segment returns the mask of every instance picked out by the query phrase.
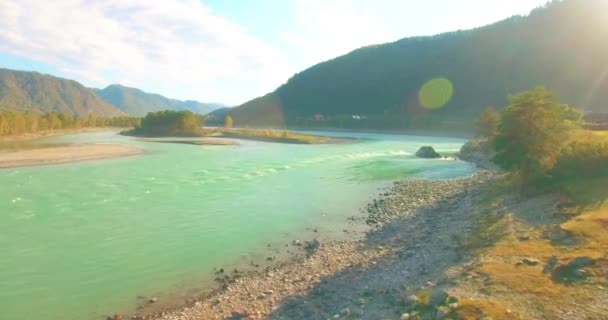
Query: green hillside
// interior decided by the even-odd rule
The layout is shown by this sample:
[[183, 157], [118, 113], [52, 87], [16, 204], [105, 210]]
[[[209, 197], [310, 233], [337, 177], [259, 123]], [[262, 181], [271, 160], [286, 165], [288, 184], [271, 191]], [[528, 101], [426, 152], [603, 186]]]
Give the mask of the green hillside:
[[102, 89], [94, 89], [95, 93], [103, 100], [115, 106], [119, 109], [133, 116], [145, 116], [148, 112], [152, 112], [166, 110], [189, 110], [196, 113], [202, 114], [206, 114], [223, 106], [219, 104], [205, 103], [189, 100], [183, 101], [167, 98], [158, 94], [148, 93], [136, 88], [131, 88], [114, 84]]
[[[426, 37], [407, 38], [391, 43], [361, 48], [350, 53], [316, 65], [295, 75], [275, 91], [246, 103], [230, 112], [237, 126], [272, 126], [372, 128], [403, 128], [463, 131], [469, 131], [476, 116], [487, 105], [502, 107], [507, 104], [506, 96], [543, 84], [558, 93], [563, 101], [584, 111], [608, 111], [608, 78], [608, 20], [606, 16], [606, 0], [557, 0], [524, 16], [518, 16], [484, 27]], [[421, 102], [421, 88], [431, 80], [437, 78], [449, 79], [448, 88], [431, 85], [422, 96], [434, 101], [447, 95], [446, 105], [426, 107]]]
[[79, 117], [84, 117], [90, 115], [102, 116], [106, 117], [123, 115], [122, 112], [100, 99], [89, 89], [77, 82], [35, 72], [18, 71], [6, 69], [0, 69], [0, 110], [29, 111], [35, 111], [44, 113], [53, 112], [69, 114]]

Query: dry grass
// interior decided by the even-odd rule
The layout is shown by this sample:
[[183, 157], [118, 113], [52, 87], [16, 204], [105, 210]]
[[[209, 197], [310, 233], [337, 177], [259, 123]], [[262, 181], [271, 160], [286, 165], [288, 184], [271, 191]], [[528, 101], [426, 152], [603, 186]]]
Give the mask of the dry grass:
[[[562, 229], [568, 231], [582, 243], [575, 247], [561, 247], [552, 245], [550, 241], [543, 239], [535, 239], [526, 241], [502, 240], [487, 251], [484, 255], [490, 262], [482, 266], [482, 270], [489, 275], [494, 275], [493, 279], [516, 288], [522, 288], [521, 292], [533, 292], [537, 291], [551, 293], [559, 293], [560, 286], [551, 284], [548, 277], [542, 274], [542, 263], [552, 256], [558, 256], [560, 262], [565, 263], [575, 258], [584, 256], [601, 261], [608, 258], [608, 208], [603, 208], [574, 217], [561, 225]], [[525, 257], [533, 257], [541, 262], [536, 266], [517, 266], [516, 262]]]
[[519, 315], [513, 312], [502, 303], [491, 300], [471, 299], [460, 302], [456, 312], [459, 319], [466, 320], [472, 320], [485, 319], [487, 318], [495, 320], [520, 319]]
[[608, 140], [608, 130], [596, 131], [589, 130], [583, 129], [579, 129], [575, 130], [571, 130], [570, 133], [569, 141], [567, 142], [574, 141], [586, 141], [591, 140], [604, 139]]
[[490, 251], [490, 255], [503, 259], [526, 257], [535, 257], [539, 259], [548, 258], [556, 252], [556, 248], [552, 246], [548, 240], [542, 239], [535, 240], [521, 241], [511, 240], [507, 240], [497, 243]]
[[555, 298], [563, 295], [568, 288], [566, 286], [554, 283], [549, 276], [542, 274], [542, 266], [535, 266], [517, 265], [509, 261], [504, 261], [497, 260], [484, 263], [479, 270], [489, 277], [489, 285], [495, 288], [488, 288], [494, 291], [500, 291], [509, 290], [511, 294], [523, 295], [541, 295], [545, 297]]
[[[528, 199], [514, 196], [512, 177], [508, 175], [493, 181], [483, 193], [480, 205], [487, 212], [464, 244], [476, 258], [474, 264], [463, 271], [463, 278], [453, 290], [459, 300], [458, 319], [550, 319], [563, 318], [573, 312], [582, 318], [600, 318], [608, 313], [608, 307], [603, 299], [608, 281], [608, 186], [608, 177], [600, 175], [566, 181], [567, 189], [563, 190], [561, 195], [538, 195]], [[592, 263], [583, 267], [584, 275], [573, 281], [560, 281], [560, 270], [566, 270], [575, 259], [582, 257], [593, 259]], [[569, 141], [601, 143], [608, 142], [608, 131], [574, 130]], [[558, 227], [563, 230], [568, 242], [552, 241], [547, 237], [554, 235]], [[525, 258], [536, 260], [537, 264], [530, 265], [521, 262]], [[552, 268], [547, 265], [552, 260], [557, 261]]]
[[[598, 290], [602, 290], [608, 283], [608, 206], [582, 206], [570, 209], [582, 214], [569, 216], [559, 227], [578, 240], [576, 245], [567, 246], [556, 245], [544, 237], [552, 226], [543, 224], [531, 224], [521, 211], [502, 215], [500, 219], [495, 218], [495, 206], [501, 203], [501, 192], [494, 189], [489, 194], [493, 200], [483, 203], [488, 209], [488, 213], [468, 241], [469, 248], [477, 252], [478, 262], [466, 274], [475, 275], [454, 288], [459, 300], [458, 317], [462, 319], [517, 319], [556, 318], [566, 310], [586, 310], [586, 306], [598, 296]], [[553, 256], [557, 257], [557, 265], [566, 265], [578, 257], [588, 257], [594, 260], [593, 265], [584, 268], [590, 277], [579, 283], [560, 283], [552, 277], [552, 273], [543, 271], [547, 262]], [[519, 203], [516, 208], [534, 211], [540, 215], [552, 215], [551, 212], [537, 212], [539, 208]], [[599, 182], [579, 186], [578, 190], [583, 193], [600, 186]], [[591, 317], [608, 307], [595, 305], [590, 312]], [[529, 265], [520, 262], [525, 258], [532, 258], [539, 262], [535, 265]], [[519, 235], [526, 233], [530, 239], [520, 239]], [[511, 309], [513, 313], [507, 313], [506, 309]]]
[[586, 213], [575, 218], [561, 225], [562, 229], [569, 231], [576, 237], [584, 240], [582, 245], [574, 251], [568, 252], [567, 256], [571, 258], [578, 256], [587, 256], [593, 259], [600, 260], [608, 258], [608, 208], [604, 207], [591, 212]]
[[336, 139], [320, 136], [297, 133], [284, 130], [264, 129], [229, 128], [216, 128], [212, 129], [203, 129], [203, 135], [216, 135], [233, 138], [254, 140], [276, 142], [300, 144], [318, 144], [342, 142], [340, 139]]

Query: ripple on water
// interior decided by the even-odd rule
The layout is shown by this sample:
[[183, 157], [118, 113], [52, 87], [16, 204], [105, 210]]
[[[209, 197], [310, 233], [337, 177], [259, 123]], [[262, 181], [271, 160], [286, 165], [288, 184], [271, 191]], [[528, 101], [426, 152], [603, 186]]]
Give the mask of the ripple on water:
[[[366, 184], [367, 180], [348, 180], [368, 172], [383, 179], [394, 179], [404, 174], [404, 167], [425, 166], [423, 170], [437, 170], [459, 163], [415, 161], [407, 151], [415, 151], [422, 142], [446, 149], [454, 147], [440, 138], [434, 141], [399, 138], [400, 140], [321, 146], [298, 146], [259, 143], [245, 144], [240, 148], [217, 148], [209, 152], [190, 146], [156, 144], [143, 146], [154, 150], [145, 156], [126, 161], [92, 162], [88, 164], [0, 171], [0, 185], [15, 186], [0, 193], [0, 214], [0, 234], [0, 252], [8, 251], [9, 258], [0, 273], [0, 314], [11, 319], [23, 319], [23, 311], [28, 310], [27, 318], [34, 320], [59, 319], [100, 319], [103, 313], [134, 309], [136, 295], [150, 295], [167, 290], [179, 283], [185, 288], [193, 285], [193, 277], [213, 279], [212, 268], [232, 264], [242, 255], [245, 263], [258, 257], [263, 261], [267, 255], [266, 244], [272, 242], [272, 250], [296, 238], [304, 240], [303, 229], [340, 230], [347, 217], [358, 211], [375, 187], [374, 183]], [[124, 141], [129, 138], [111, 136], [114, 141]], [[377, 164], [366, 167], [353, 167], [370, 163]]]
[[24, 214], [17, 214], [13, 217], [15, 217], [15, 220], [28, 220], [32, 219], [37, 215], [34, 213], [26, 213]]

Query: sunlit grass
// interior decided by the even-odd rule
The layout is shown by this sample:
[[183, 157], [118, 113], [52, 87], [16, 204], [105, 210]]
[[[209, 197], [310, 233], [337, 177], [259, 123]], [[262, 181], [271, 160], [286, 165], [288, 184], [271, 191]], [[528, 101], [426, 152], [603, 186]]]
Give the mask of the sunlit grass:
[[466, 320], [489, 319], [497, 320], [508, 319], [519, 319], [520, 316], [512, 312], [508, 307], [501, 303], [496, 301], [476, 299], [471, 299], [460, 302], [456, 312], [459, 319]]
[[572, 257], [579, 256], [587, 256], [593, 259], [600, 260], [598, 259], [608, 258], [608, 208], [605, 207], [600, 209], [581, 215], [561, 225], [562, 229], [569, 231], [576, 237], [584, 240], [583, 244], [576, 250], [568, 255]]
[[[505, 214], [496, 214], [495, 209], [501, 205], [501, 198], [509, 196], [507, 189], [500, 188], [508, 180], [500, 179], [491, 184], [483, 194], [483, 205], [488, 211], [467, 241], [468, 248], [475, 252], [479, 259], [474, 268], [468, 271], [476, 281], [467, 281], [468, 285], [460, 288], [459, 302], [458, 315], [461, 319], [478, 319], [482, 318], [503, 319], [520, 319], [516, 312], [526, 316], [542, 314], [546, 318], [556, 317], [562, 311], [589, 303], [597, 293], [598, 288], [604, 288], [608, 282], [608, 204], [597, 206], [579, 205], [569, 209], [574, 211], [571, 216], [557, 215], [553, 210], [535, 213], [555, 220], [551, 223], [541, 224], [530, 224], [528, 214], [534, 214], [535, 207], [529, 205], [515, 206], [512, 212]], [[574, 283], [561, 281], [554, 274], [552, 269], [544, 270], [549, 259], [556, 259], [556, 266], [564, 266], [581, 257], [586, 257], [594, 260], [592, 264], [584, 268], [587, 277]], [[560, 228], [576, 241], [574, 245], [561, 245], [551, 242], [547, 233], [555, 228]], [[601, 186], [606, 186], [607, 179], [598, 179], [594, 183], [577, 186], [579, 192], [592, 191]], [[530, 265], [521, 262], [525, 258], [536, 260], [537, 265]], [[598, 193], [592, 197], [594, 201], [607, 198], [603, 193]], [[555, 219], [567, 219], [556, 226]], [[524, 232], [528, 236], [524, 239], [519, 238]]]
[[208, 128], [203, 130], [203, 135], [214, 135], [234, 138], [266, 141], [290, 143], [303, 144], [314, 144], [331, 143], [339, 140], [326, 137], [296, 133], [284, 130], [262, 129], [232, 128]]
[[[568, 289], [565, 285], [554, 283], [550, 277], [542, 273], [542, 261], [544, 261], [556, 253], [552, 246], [543, 241], [529, 241], [524, 244], [511, 241], [503, 241], [484, 254], [484, 257], [488, 257], [487, 262], [483, 263], [479, 270], [489, 277], [489, 285], [498, 287], [509, 290], [514, 294], [529, 294], [540, 295], [546, 297], [558, 297]], [[541, 261], [537, 266], [518, 265], [517, 262], [526, 257], [532, 257]]]
[[590, 141], [601, 141], [608, 141], [608, 130], [594, 130], [580, 129], [576, 129], [570, 131], [568, 142], [577, 141], [581, 142]]

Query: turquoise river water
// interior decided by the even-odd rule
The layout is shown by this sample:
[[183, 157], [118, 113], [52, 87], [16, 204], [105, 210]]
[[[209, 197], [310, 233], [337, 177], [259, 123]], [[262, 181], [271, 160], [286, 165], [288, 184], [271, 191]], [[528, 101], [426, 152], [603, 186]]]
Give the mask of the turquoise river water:
[[296, 145], [243, 141], [241, 146], [200, 146], [143, 142], [111, 132], [101, 132], [47, 138], [45, 142], [64, 143], [122, 143], [146, 149], [142, 156], [50, 166], [6, 169], [0, 170], [0, 319], [43, 320], [75, 319], [94, 320], [115, 312], [132, 312], [138, 302], [138, 296], [157, 296], [162, 300], [171, 294], [194, 292], [212, 281], [214, 268], [263, 260], [268, 253], [267, 244], [284, 244], [294, 239], [313, 239], [312, 229], [316, 227], [324, 238], [338, 238], [346, 225], [346, 217], [362, 215], [360, 211], [378, 192], [378, 188], [398, 179], [413, 177], [443, 178], [469, 175], [474, 170], [470, 164], [454, 160], [422, 160], [412, 155], [421, 145], [432, 145], [440, 152], [456, 152], [465, 141], [461, 139], [369, 134], [333, 134], [361, 138], [354, 143], [330, 145]]

